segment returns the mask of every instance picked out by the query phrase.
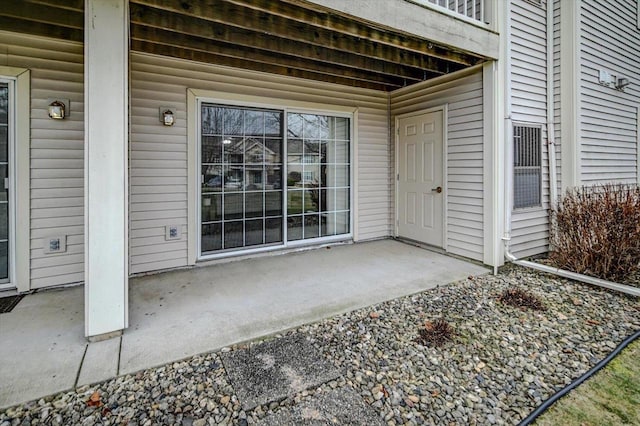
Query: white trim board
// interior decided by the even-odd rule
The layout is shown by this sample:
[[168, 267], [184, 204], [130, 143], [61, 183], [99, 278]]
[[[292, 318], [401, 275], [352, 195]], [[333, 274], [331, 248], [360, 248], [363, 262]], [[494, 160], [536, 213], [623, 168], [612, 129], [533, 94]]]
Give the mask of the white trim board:
[[10, 240], [13, 246], [9, 249], [13, 259], [9, 264], [10, 268], [9, 273], [10, 281], [8, 285], [2, 287], [16, 287], [18, 292], [25, 292], [31, 290], [30, 275], [30, 169], [30, 109], [31, 101], [30, 78], [30, 71], [23, 68], [0, 66], [0, 75], [12, 83], [14, 93], [12, 102], [14, 113], [9, 118], [15, 125], [13, 132], [14, 149], [12, 154], [14, 166], [10, 173], [10, 181], [14, 191], [13, 200], [12, 214], [14, 219], [12, 228], [13, 236]]

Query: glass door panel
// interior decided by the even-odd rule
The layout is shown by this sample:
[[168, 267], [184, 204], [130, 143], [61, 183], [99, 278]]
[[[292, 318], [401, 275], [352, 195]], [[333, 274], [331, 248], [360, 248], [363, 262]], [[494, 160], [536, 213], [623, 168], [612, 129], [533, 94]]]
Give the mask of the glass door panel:
[[287, 237], [288, 241], [325, 237], [350, 233], [350, 122], [348, 118], [313, 114], [289, 113], [287, 117], [287, 185]]
[[201, 198], [200, 203], [201, 233], [201, 254], [204, 255], [226, 250], [248, 248], [283, 243], [283, 199], [283, 111], [224, 106], [204, 103], [201, 108]]

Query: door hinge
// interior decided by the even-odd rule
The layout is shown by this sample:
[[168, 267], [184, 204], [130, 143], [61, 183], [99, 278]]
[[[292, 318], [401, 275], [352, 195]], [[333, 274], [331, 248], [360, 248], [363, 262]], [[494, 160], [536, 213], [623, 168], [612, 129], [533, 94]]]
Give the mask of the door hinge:
[[397, 175], [397, 181], [399, 181], [399, 172]]
[[9, 189], [9, 178], [4, 178], [4, 189], [7, 190]]

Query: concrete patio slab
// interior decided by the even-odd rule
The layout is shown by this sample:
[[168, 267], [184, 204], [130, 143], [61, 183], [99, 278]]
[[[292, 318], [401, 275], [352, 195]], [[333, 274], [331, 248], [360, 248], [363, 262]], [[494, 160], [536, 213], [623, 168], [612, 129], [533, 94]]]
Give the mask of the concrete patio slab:
[[291, 409], [284, 408], [268, 416], [258, 423], [257, 426], [283, 426], [295, 425], [314, 426], [337, 425], [368, 425], [373, 426], [386, 424], [377, 415], [375, 411], [365, 403], [363, 399], [353, 390], [349, 388], [341, 388], [325, 393], [314, 395], [310, 400], [295, 406]]
[[244, 409], [249, 411], [259, 405], [281, 400], [310, 388], [340, 377], [340, 371], [326, 360], [322, 356], [303, 335], [298, 334], [253, 345], [246, 349], [225, 353], [220, 355], [230, 381]]
[[[471, 275], [486, 274], [488, 270], [477, 265], [392, 240], [338, 246], [282, 255], [273, 255], [152, 275], [131, 279], [129, 291], [129, 311], [130, 327], [124, 331], [120, 345], [115, 340], [88, 344], [84, 336], [84, 296], [82, 287], [46, 291], [26, 296], [12, 312], [0, 315], [0, 408], [72, 388], [79, 382], [90, 383], [110, 378], [118, 372], [123, 375], [271, 334], [342, 313], [459, 280]], [[119, 345], [119, 366], [115, 360]]]
[[81, 368], [80, 373], [78, 377], [77, 386], [96, 383], [115, 377], [118, 373], [118, 367], [120, 351], [121, 337], [98, 342], [92, 342], [88, 347]]
[[393, 240], [382, 240], [372, 242], [338, 246], [284, 255], [269, 256], [137, 278], [130, 283], [130, 328], [123, 334], [120, 373], [127, 373], [273, 333], [373, 304], [421, 291], [489, 271], [483, 267]]
[[0, 314], [0, 408], [74, 387], [87, 344], [84, 334], [83, 291], [81, 287], [69, 289], [50, 291], [27, 296], [10, 313]]

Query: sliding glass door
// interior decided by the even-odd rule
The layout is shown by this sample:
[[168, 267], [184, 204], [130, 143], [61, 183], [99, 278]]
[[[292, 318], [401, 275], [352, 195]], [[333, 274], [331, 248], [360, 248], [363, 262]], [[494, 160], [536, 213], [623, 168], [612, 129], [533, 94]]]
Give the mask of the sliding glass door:
[[300, 240], [329, 238], [350, 233], [351, 195], [350, 162], [350, 119], [345, 117], [201, 103], [200, 152], [201, 182], [200, 199], [200, 257], [228, 251], [244, 250], [274, 245], [283, 245]]
[[282, 156], [283, 138], [283, 111], [230, 107], [208, 104], [202, 104], [201, 144], [201, 255], [222, 250], [277, 244], [283, 242], [283, 213], [282, 190], [283, 162]]

